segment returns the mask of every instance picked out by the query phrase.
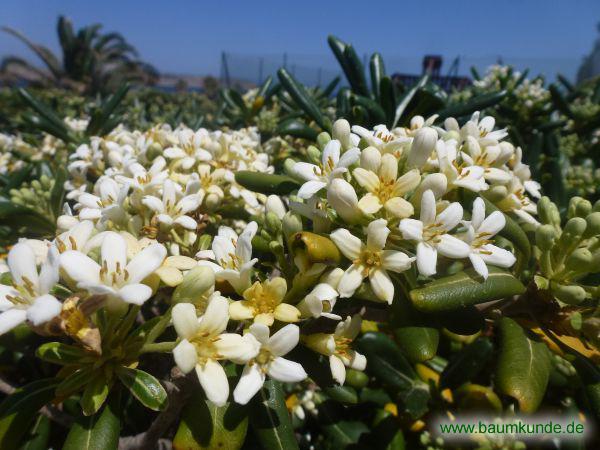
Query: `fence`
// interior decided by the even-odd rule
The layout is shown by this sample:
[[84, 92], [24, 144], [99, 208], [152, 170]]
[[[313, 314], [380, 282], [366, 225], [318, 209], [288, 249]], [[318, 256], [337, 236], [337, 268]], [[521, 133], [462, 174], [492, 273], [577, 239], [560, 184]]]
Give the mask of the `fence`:
[[[247, 87], [261, 84], [269, 75], [274, 76], [279, 68], [284, 67], [301, 82], [309, 86], [323, 86], [342, 73], [333, 56], [329, 54], [323, 55], [278, 54], [264, 55], [244, 55], [223, 51], [221, 59], [220, 81], [222, 85]], [[482, 75], [490, 65], [499, 63], [512, 65], [518, 70], [530, 69], [530, 76], [541, 74], [548, 80], [554, 80], [559, 73], [574, 82], [577, 70], [583, 59], [575, 57], [554, 58], [534, 57], [515, 57], [496, 55], [470, 57], [470, 56], [459, 55], [454, 57], [445, 57], [439, 74], [443, 76], [447, 75], [470, 76], [470, 67], [475, 67]], [[388, 73], [392, 74], [397, 73], [417, 75], [422, 73], [423, 56], [407, 56], [383, 55]], [[363, 64], [368, 65], [368, 54], [362, 56]]]

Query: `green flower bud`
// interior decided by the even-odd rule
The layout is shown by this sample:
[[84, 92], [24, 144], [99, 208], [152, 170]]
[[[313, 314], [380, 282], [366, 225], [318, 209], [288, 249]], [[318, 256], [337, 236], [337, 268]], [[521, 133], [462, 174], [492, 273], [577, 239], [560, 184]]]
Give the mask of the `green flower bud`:
[[148, 148], [146, 152], [147, 157], [149, 161], [153, 161], [156, 157], [161, 156], [163, 152], [162, 146], [154, 141]]
[[265, 220], [267, 228], [271, 231], [275, 233], [277, 233], [281, 230], [282, 224], [281, 220], [279, 219], [275, 213], [271, 212], [267, 212], [266, 215], [266, 220]]
[[595, 236], [600, 235], [600, 212], [594, 212], [589, 214], [585, 219], [587, 223], [587, 227], [583, 237], [588, 238]]
[[206, 234], [203, 234], [198, 240], [198, 249], [201, 250], [206, 250], [210, 248], [212, 239], [210, 235]]
[[585, 231], [587, 226], [587, 222], [583, 219], [579, 217], [575, 217], [568, 220], [559, 239], [558, 243], [562, 251], [569, 253], [581, 240]]
[[296, 176], [294, 172], [293, 168], [296, 162], [292, 159], [290, 158], [286, 158], [283, 165], [283, 169], [286, 174], [290, 176], [295, 177]]
[[553, 226], [548, 224], [539, 226], [536, 230], [536, 244], [538, 248], [543, 251], [550, 250], [554, 246], [556, 238], [556, 232]]
[[578, 248], [571, 253], [568, 257], [566, 261], [566, 265], [568, 269], [573, 270], [580, 272], [587, 272], [590, 268], [592, 261], [592, 253], [586, 248]]
[[196, 303], [203, 300], [203, 295], [215, 285], [215, 278], [213, 270], [209, 267], [203, 266], [198, 266], [188, 271], [184, 277], [182, 282], [177, 286], [173, 293], [172, 299], [173, 303], [185, 302], [190, 303]]
[[494, 186], [489, 189], [485, 192], [485, 197], [493, 203], [499, 202], [505, 199], [508, 195], [508, 191], [505, 186], [497, 185], [499, 186]]
[[600, 200], [597, 200], [594, 204], [592, 209], [593, 209], [594, 212], [600, 212]]
[[560, 226], [560, 215], [559, 211], [557, 207], [548, 197], [543, 196], [538, 203], [538, 215], [542, 223], [547, 224], [551, 224], [556, 226]]
[[283, 216], [282, 222], [282, 228], [284, 236], [287, 237], [292, 235], [303, 230], [303, 226], [301, 217], [297, 214], [293, 212], [289, 211]]
[[575, 285], [563, 285], [558, 283], [552, 282], [551, 285], [551, 292], [560, 302], [571, 305], [577, 305], [581, 303], [585, 300], [587, 296], [587, 292], [581, 286]]
[[320, 164], [321, 162], [321, 151], [316, 147], [312, 145], [307, 148], [307, 155], [310, 162], [314, 164]]
[[45, 174], [40, 177], [40, 181], [44, 189], [48, 190], [52, 188], [54, 184], [54, 180], [51, 179], [46, 175]]
[[346, 384], [355, 388], [363, 388], [368, 384], [369, 378], [364, 372], [359, 371], [352, 369], [347, 369], [346, 374]]
[[31, 186], [34, 190], [38, 191], [42, 191], [42, 185], [39, 180], [34, 180], [31, 182]]
[[326, 132], [321, 132], [317, 137], [317, 143], [319, 147], [319, 148], [323, 149], [331, 140], [331, 136]]

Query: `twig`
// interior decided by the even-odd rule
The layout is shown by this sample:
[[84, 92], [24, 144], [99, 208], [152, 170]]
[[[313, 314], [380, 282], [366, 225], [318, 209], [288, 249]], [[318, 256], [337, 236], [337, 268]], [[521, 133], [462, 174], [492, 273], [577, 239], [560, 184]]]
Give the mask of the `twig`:
[[[65, 413], [57, 407], [53, 405], [46, 405], [40, 409], [40, 413], [57, 423], [66, 428], [69, 428], [73, 422], [73, 418], [69, 415]], [[0, 392], [4, 394], [9, 395], [13, 394], [16, 390], [16, 388], [4, 379], [0, 377]]]
[[152, 450], [158, 448], [163, 449], [170, 446], [161, 438], [178, 418], [185, 403], [185, 399], [189, 396], [189, 390], [183, 389], [189, 380], [181, 374], [177, 377], [174, 377], [173, 381], [164, 381], [163, 383], [168, 395], [169, 401], [167, 408], [158, 414], [150, 426], [146, 431], [133, 436], [122, 437], [119, 441], [119, 450]]

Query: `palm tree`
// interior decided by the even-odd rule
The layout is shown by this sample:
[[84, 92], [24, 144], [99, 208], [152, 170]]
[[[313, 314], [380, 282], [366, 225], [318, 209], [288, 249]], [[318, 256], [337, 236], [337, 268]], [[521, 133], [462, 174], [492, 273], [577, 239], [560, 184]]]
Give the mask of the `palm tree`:
[[59, 87], [73, 89], [81, 93], [91, 94], [113, 90], [115, 86], [125, 81], [146, 84], [154, 84], [158, 78], [158, 73], [152, 66], [139, 60], [136, 49], [129, 44], [120, 33], [100, 33], [101, 25], [94, 24], [75, 31], [69, 19], [59, 16], [57, 29], [62, 55], [62, 60], [46, 47], [32, 42], [23, 33], [5, 26], [4, 31], [14, 36], [26, 44], [44, 63], [45, 69], [38, 68], [21, 58], [14, 56], [9, 56], [3, 59], [0, 65], [0, 75], [4, 82], [13, 84], [21, 82], [46, 87]]

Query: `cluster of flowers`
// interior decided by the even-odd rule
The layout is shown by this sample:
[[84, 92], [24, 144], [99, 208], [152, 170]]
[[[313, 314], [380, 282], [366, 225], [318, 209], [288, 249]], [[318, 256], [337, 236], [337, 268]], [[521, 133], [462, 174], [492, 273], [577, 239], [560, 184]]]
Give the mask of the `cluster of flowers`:
[[[132, 306], [170, 298], [172, 323], [179, 337], [173, 352], [175, 363], [184, 374], [195, 370], [208, 399], [221, 406], [228, 400], [229, 386], [223, 364], [227, 361], [245, 366], [232, 398], [239, 403], [247, 403], [268, 377], [285, 382], [297, 382], [308, 376], [301, 364], [284, 357], [299, 343], [328, 358], [333, 379], [344, 384], [346, 367], [363, 371], [367, 360], [351, 346], [361, 329], [361, 313], [342, 317], [335, 308], [338, 298], [350, 298], [361, 289], [370, 290], [372, 299], [391, 303], [394, 297], [394, 274], [408, 271], [414, 263], [422, 277], [435, 276], [441, 258], [468, 259], [484, 280], [488, 275], [488, 265], [511, 267], [515, 261], [513, 253], [495, 244], [494, 237], [506, 225], [500, 210], [487, 215], [484, 198], [534, 226], [536, 206], [530, 196], [539, 197], [538, 184], [531, 180], [528, 167], [521, 162], [521, 150], [504, 141], [506, 131], [494, 129], [494, 119], [476, 114], [461, 127], [455, 119], [447, 119], [442, 127], [433, 126], [435, 118], [414, 117], [409, 126], [388, 130], [383, 124], [370, 131], [338, 119], [331, 134], [318, 137], [322, 150], [312, 146], [306, 152], [315, 163], [287, 161], [285, 167], [292, 176], [304, 181], [296, 194], [286, 198], [273, 195], [263, 198], [237, 185], [233, 177], [236, 170], [272, 171], [266, 154], [260, 152], [260, 137], [251, 129], [227, 132], [158, 126], [145, 133], [118, 128], [105, 138], [96, 138], [73, 153], [69, 166], [69, 201], [75, 206], [57, 220], [60, 233], [53, 241], [22, 240], [10, 250], [7, 260], [13, 286], [0, 285], [0, 334], [24, 322], [40, 331], [65, 318], [64, 292], [76, 293], [78, 301], [94, 305], [80, 310], [92, 315], [99, 307], [116, 316]], [[253, 255], [253, 238], [268, 234], [269, 222], [288, 246], [272, 246], [278, 252], [291, 251], [290, 236], [310, 230], [347, 258], [336, 267], [309, 262], [299, 254], [288, 254], [294, 268], [288, 274], [282, 265], [272, 272], [257, 269], [258, 260]], [[198, 236], [203, 220], [220, 204], [240, 197], [258, 221], [213, 225], [214, 236]], [[172, 288], [183, 284], [187, 277], [203, 286], [194, 302], [177, 299]], [[297, 322], [323, 317], [334, 325], [326, 331], [300, 333]], [[471, 213], [465, 215], [459, 200], [463, 190], [476, 192]], [[295, 282], [298, 276], [313, 280], [298, 298]]]

